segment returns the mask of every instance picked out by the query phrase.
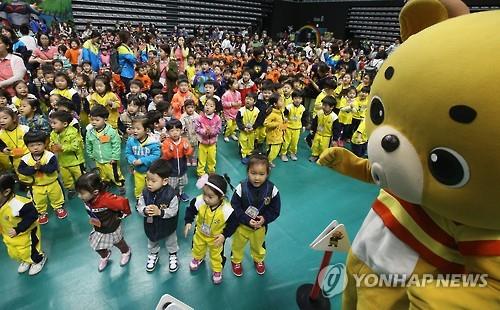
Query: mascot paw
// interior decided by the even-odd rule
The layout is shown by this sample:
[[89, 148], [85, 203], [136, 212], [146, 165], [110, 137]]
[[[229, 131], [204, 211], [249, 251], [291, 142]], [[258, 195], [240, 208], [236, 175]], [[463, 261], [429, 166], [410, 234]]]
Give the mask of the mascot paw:
[[343, 148], [339, 147], [331, 147], [333, 148], [329, 148], [322, 152], [317, 163], [322, 166], [334, 167], [339, 165], [342, 161], [343, 157]]

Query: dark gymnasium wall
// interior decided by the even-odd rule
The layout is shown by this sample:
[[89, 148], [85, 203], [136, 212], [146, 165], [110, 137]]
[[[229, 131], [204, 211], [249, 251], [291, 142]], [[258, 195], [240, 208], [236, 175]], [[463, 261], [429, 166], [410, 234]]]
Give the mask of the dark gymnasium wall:
[[[327, 28], [329, 32], [333, 32], [334, 37], [339, 38], [345, 38], [346, 26], [349, 8], [353, 6], [372, 7], [397, 6], [401, 6], [404, 1], [366, 1], [342, 2], [299, 3], [282, 1], [275, 1], [272, 17], [268, 25], [272, 35], [275, 35], [281, 32], [289, 25], [293, 25], [296, 30], [307, 24], [319, 25], [320, 28]], [[314, 19], [323, 17], [323, 22], [314, 21]]]
[[[275, 1], [272, 16], [264, 21], [264, 28], [270, 29], [271, 35], [275, 36], [283, 31], [289, 25], [293, 25], [295, 31], [306, 25], [317, 25], [321, 28], [326, 28], [328, 32], [333, 32], [333, 37], [344, 39], [363, 36], [359, 32], [353, 33], [357, 26], [360, 28], [367, 29], [368, 39], [375, 41], [377, 36], [376, 31], [387, 31], [380, 25], [384, 26], [384, 18], [376, 17], [377, 14], [370, 15], [368, 12], [377, 12], [378, 9], [388, 15], [387, 24], [392, 24], [392, 37], [386, 37], [386, 41], [391, 41], [399, 30], [394, 27], [398, 27], [397, 22], [398, 9], [404, 4], [403, 0], [384, 1], [376, 0], [370, 1], [349, 1], [309, 3], [302, 3], [283, 1]], [[500, 0], [465, 0], [465, 3], [470, 7], [472, 12], [500, 8]], [[363, 10], [358, 9], [356, 14], [356, 8], [370, 8], [372, 8], [363, 13]], [[359, 16], [364, 16], [364, 23], [359, 21]], [[370, 29], [372, 24], [375, 29]]]

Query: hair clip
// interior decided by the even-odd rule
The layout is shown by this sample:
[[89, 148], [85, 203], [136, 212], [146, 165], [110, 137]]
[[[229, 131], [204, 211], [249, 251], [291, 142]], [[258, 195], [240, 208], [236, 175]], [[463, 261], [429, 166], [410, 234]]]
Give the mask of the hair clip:
[[201, 189], [205, 186], [208, 181], [208, 176], [209, 178], [208, 174], [205, 174], [200, 177], [199, 178], [196, 183], [196, 187], [199, 189]]

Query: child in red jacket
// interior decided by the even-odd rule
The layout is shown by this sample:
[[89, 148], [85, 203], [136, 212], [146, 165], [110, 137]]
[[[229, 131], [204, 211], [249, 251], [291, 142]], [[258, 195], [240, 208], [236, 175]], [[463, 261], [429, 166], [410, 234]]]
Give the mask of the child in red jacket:
[[121, 220], [126, 216], [131, 214], [129, 203], [127, 199], [105, 191], [105, 187], [101, 181], [99, 174], [95, 172], [83, 174], [76, 183], [76, 188], [80, 198], [84, 201], [86, 210], [90, 218], [89, 223], [94, 227], [89, 237], [90, 245], [101, 257], [98, 267], [99, 272], [103, 271], [108, 264], [109, 259], [111, 255], [111, 249], [114, 245], [122, 252], [120, 263], [122, 267], [128, 264], [131, 256], [131, 250], [124, 238], [121, 227]]
[[173, 119], [166, 124], [166, 128], [168, 132], [168, 136], [164, 141], [162, 145], [162, 158], [168, 160], [172, 168], [172, 173], [169, 179], [169, 185], [177, 191], [180, 199], [184, 202], [189, 201], [189, 196], [182, 191], [188, 182], [187, 171], [187, 158], [193, 154], [193, 149], [187, 139], [181, 136], [183, 127], [181, 121]]
[[251, 79], [251, 75], [250, 70], [246, 69], [247, 70], [244, 70], [242, 74], [242, 78], [238, 81], [238, 91], [240, 92], [241, 96], [241, 101], [245, 103], [246, 96], [250, 93], [256, 93], [257, 91], [257, 85]]

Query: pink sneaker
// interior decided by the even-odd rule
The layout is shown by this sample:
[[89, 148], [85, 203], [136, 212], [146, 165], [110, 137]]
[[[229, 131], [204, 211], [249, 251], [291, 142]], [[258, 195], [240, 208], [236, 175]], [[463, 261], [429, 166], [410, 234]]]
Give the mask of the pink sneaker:
[[98, 267], [98, 271], [101, 272], [107, 267], [109, 260], [110, 257], [112, 252], [110, 251], [112, 250], [108, 250], [108, 254], [105, 258], [101, 258]]
[[191, 262], [190, 263], [190, 269], [191, 271], [195, 271], [198, 270], [199, 267], [203, 261], [204, 260], [198, 260], [193, 258]]
[[222, 281], [222, 273], [220, 272], [213, 272], [212, 279], [214, 284], [217, 285], [221, 283]]
[[131, 256], [131, 250], [129, 247], [129, 251], [126, 253], [122, 253], [120, 262], [120, 266], [122, 267], [128, 264], [130, 260]]

